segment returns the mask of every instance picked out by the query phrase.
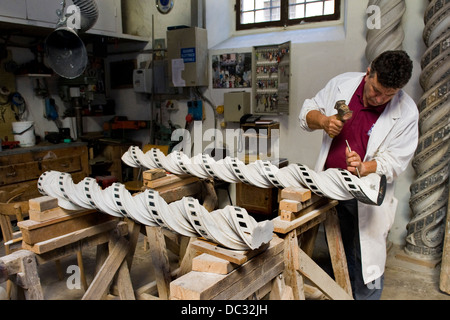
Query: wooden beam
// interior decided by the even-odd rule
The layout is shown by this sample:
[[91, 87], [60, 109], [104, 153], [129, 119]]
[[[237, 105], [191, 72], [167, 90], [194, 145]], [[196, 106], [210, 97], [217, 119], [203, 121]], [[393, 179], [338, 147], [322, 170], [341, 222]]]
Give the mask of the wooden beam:
[[82, 298], [82, 300], [99, 300], [103, 297], [107, 290], [117, 271], [122, 264], [128, 252], [129, 242], [125, 238], [121, 237], [119, 239], [103, 265], [95, 277], [90, 286]]
[[308, 279], [322, 291], [327, 296], [331, 299], [336, 300], [352, 300], [353, 298], [341, 287], [324, 271], [302, 250], [298, 247], [298, 270], [302, 275]]
[[342, 240], [338, 216], [334, 207], [327, 214], [327, 218], [324, 223], [324, 225], [329, 251], [335, 279], [338, 284], [352, 297], [352, 290], [348, 270], [347, 262], [344, 248]]
[[164, 235], [161, 230], [161, 227], [152, 227], [146, 226], [146, 231], [149, 242], [149, 249], [152, 262], [154, 269], [155, 276], [158, 289], [159, 298], [165, 300], [169, 299], [170, 293], [170, 284], [171, 280], [169, 258], [168, 260], [167, 250], [165, 244]]
[[297, 233], [295, 229], [285, 237], [284, 242], [284, 257], [285, 265], [284, 276], [286, 284], [293, 289], [293, 296], [295, 300], [305, 300], [304, 287], [304, 283], [303, 278], [298, 272], [298, 263], [299, 259], [298, 254], [298, 250], [299, 246]]

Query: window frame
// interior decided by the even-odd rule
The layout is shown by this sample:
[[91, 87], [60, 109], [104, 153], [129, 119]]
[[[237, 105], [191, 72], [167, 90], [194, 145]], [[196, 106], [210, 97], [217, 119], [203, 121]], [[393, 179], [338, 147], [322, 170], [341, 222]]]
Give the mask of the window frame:
[[282, 27], [284, 28], [288, 26], [298, 25], [302, 23], [322, 22], [327, 21], [335, 21], [340, 19], [341, 15], [341, 0], [335, 0], [335, 13], [331, 15], [326, 15], [293, 19], [288, 19], [289, 13], [289, 4], [288, 0], [280, 0], [280, 21], [270, 21], [254, 23], [245, 24], [241, 24], [240, 21], [241, 12], [240, 11], [241, 5], [241, 1], [245, 0], [236, 0], [235, 4], [236, 22], [236, 31], [246, 30], [253, 29], [260, 29], [270, 27]]

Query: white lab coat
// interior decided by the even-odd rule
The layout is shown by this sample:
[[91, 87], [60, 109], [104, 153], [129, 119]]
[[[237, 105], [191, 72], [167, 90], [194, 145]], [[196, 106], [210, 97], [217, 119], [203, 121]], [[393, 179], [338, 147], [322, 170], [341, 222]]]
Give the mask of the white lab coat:
[[[401, 89], [396, 96], [392, 99], [374, 126], [368, 142], [367, 151], [364, 161], [377, 160], [377, 173], [387, 177], [387, 188], [385, 198], [381, 206], [375, 206], [358, 203], [358, 212], [363, 275], [365, 284], [373, 281], [381, 276], [384, 272], [386, 257], [386, 238], [394, 220], [398, 200], [394, 196], [394, 187], [393, 182], [396, 177], [406, 169], [416, 149], [418, 142], [418, 112], [416, 103]], [[332, 79], [314, 98], [305, 100], [299, 116], [300, 126], [307, 131], [311, 131], [306, 122], [306, 114], [312, 110], [319, 110], [328, 117], [338, 112], [334, 109], [336, 101], [344, 99], [347, 105], [366, 73], [344, 73]], [[324, 131], [323, 140], [315, 171], [323, 171], [332, 140]]]

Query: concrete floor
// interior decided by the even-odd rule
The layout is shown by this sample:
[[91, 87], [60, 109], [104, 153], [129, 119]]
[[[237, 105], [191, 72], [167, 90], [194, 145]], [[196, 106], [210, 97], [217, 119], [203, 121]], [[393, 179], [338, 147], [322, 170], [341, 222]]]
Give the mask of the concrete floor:
[[[436, 267], [432, 269], [403, 261], [396, 258], [396, 254], [402, 251], [401, 247], [393, 245], [389, 251], [385, 276], [385, 285], [381, 300], [450, 300], [450, 295], [439, 290], [440, 263]], [[63, 280], [59, 280], [56, 274], [56, 266], [52, 262], [39, 266], [39, 273], [44, 294], [46, 300], [80, 300], [84, 293], [84, 289], [68, 289], [67, 280], [72, 273], [66, 273]], [[153, 269], [148, 252], [144, 250], [143, 237], [141, 234], [137, 247], [131, 270], [131, 278], [135, 289], [153, 280]], [[95, 259], [95, 249], [88, 249], [83, 254], [88, 283], [92, 281]], [[76, 261], [75, 257], [66, 257], [61, 262], [63, 271], [66, 272], [67, 268], [72, 265], [76, 265]], [[0, 300], [1, 298], [3, 289], [6, 284], [0, 284]], [[0, 254], [2, 257], [4, 250], [3, 244], [0, 244]], [[176, 263], [176, 256], [169, 256], [172, 262]], [[319, 232], [317, 246], [321, 246], [320, 234]]]

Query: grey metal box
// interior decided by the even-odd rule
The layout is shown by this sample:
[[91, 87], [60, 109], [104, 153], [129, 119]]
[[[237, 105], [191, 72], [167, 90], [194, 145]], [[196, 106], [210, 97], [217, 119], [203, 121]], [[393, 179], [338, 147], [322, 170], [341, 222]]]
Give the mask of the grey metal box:
[[239, 122], [241, 117], [246, 114], [250, 113], [251, 96], [250, 92], [229, 92], [224, 94], [224, 120], [232, 122]]

